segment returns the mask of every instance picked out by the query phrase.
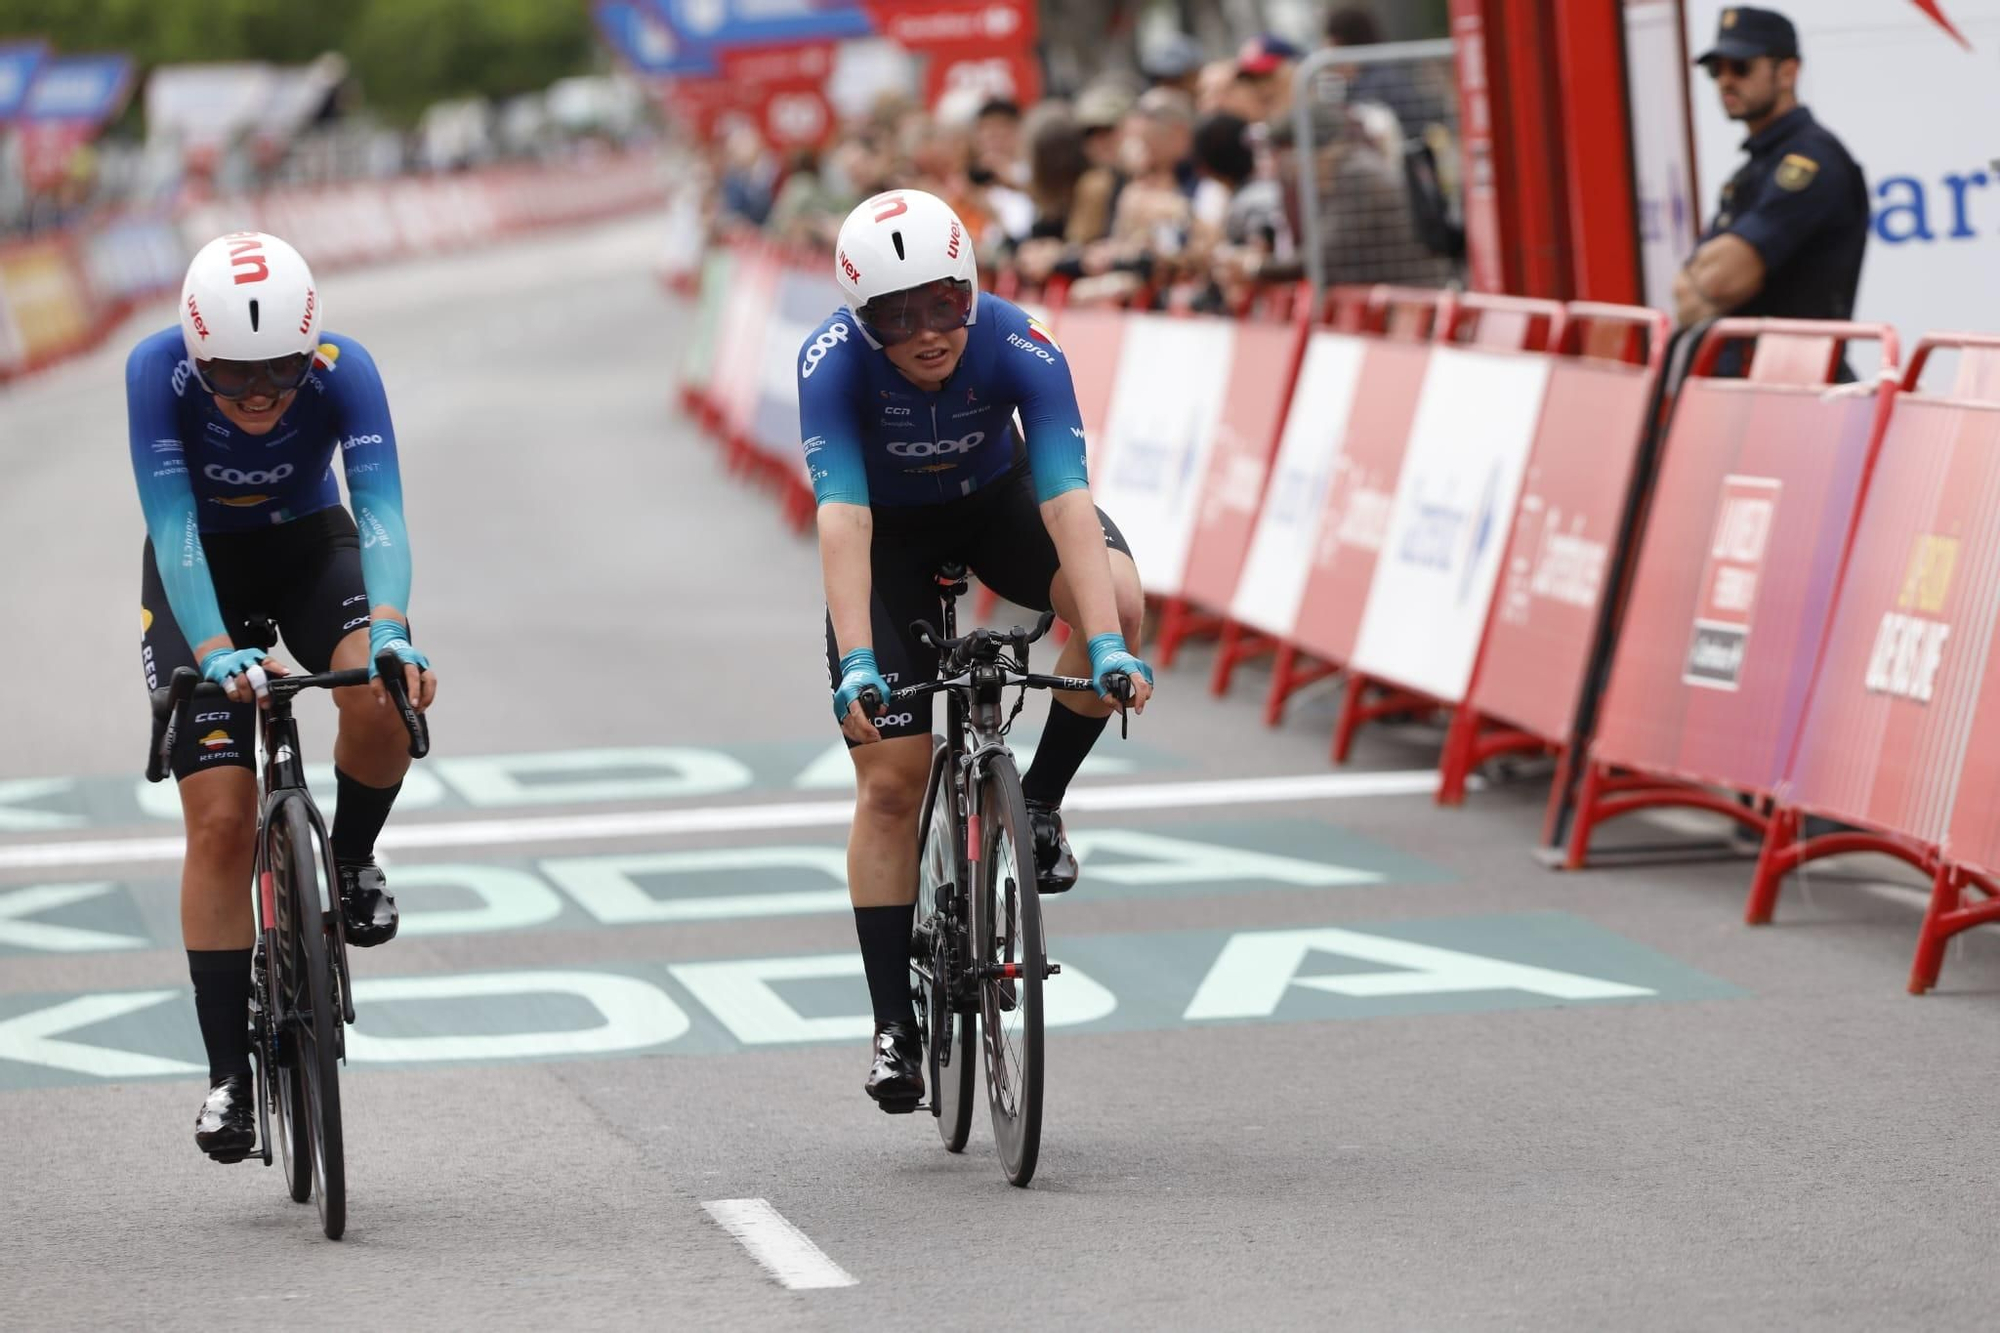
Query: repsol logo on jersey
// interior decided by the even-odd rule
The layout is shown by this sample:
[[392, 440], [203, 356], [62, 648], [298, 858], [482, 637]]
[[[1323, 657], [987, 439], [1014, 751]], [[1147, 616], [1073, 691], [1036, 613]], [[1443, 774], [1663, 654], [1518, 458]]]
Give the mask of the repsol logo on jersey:
[[968, 452], [981, 445], [986, 437], [984, 432], [975, 431], [960, 439], [948, 439], [935, 442], [891, 442], [888, 446], [889, 452], [894, 456], [919, 458]]
[[1033, 342], [1018, 335], [1010, 332], [1006, 338], [1008, 344], [1032, 354], [1044, 361], [1053, 364], [1054, 356], [1047, 350]]
[[203, 475], [211, 480], [230, 485], [267, 485], [281, 482], [293, 474], [295, 469], [291, 464], [281, 464], [270, 470], [242, 470], [211, 463], [203, 468]]
[[801, 371], [802, 378], [810, 378], [821, 361], [833, 348], [847, 341], [849, 335], [848, 326], [844, 322], [834, 324], [816, 338], [805, 350]]

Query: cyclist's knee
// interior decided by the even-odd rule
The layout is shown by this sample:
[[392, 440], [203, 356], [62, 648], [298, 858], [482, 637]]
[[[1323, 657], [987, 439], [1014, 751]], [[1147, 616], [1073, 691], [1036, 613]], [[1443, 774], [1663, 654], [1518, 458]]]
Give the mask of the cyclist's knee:
[[927, 774], [920, 772], [913, 775], [897, 769], [887, 769], [861, 778], [858, 787], [857, 814], [879, 824], [896, 824], [914, 820], [921, 806]]
[[256, 824], [254, 791], [244, 800], [216, 799], [190, 804], [185, 808], [188, 859], [196, 863], [231, 860], [240, 856], [252, 845]]
[[398, 713], [394, 709], [377, 706], [370, 687], [354, 687], [334, 691], [338, 711], [340, 736], [344, 739], [374, 749], [401, 749], [405, 738], [405, 733]]

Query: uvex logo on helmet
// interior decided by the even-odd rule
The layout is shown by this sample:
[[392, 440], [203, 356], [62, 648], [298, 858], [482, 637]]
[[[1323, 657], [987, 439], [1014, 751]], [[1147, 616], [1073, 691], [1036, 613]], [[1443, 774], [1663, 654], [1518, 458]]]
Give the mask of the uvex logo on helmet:
[[186, 303], [193, 326], [201, 339], [205, 341], [209, 336], [209, 331], [199, 310], [194, 295], [189, 295]]
[[860, 279], [860, 273], [843, 249], [838, 253], [838, 259], [842, 269], [850, 281], [858, 283]]
[[961, 241], [961, 227], [955, 218], [950, 224], [947, 251], [948, 257], [955, 260], [960, 257]]
[[298, 328], [299, 333], [303, 335], [310, 332], [314, 317], [316, 304], [316, 293], [314, 289], [308, 288], [306, 295], [304, 314]]
[[232, 233], [229, 238], [229, 251], [234, 282], [239, 285], [264, 281], [270, 276], [259, 233]]

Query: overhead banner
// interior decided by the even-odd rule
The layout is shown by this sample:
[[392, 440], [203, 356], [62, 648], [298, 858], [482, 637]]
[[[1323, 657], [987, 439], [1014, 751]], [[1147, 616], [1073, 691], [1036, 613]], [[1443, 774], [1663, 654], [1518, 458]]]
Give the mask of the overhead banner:
[[601, 33], [618, 56], [638, 74], [649, 77], [712, 78], [719, 72], [706, 45], [685, 39], [650, 0], [599, 0], [592, 12]]
[[133, 62], [128, 55], [55, 56], [39, 63], [17, 119], [22, 146], [24, 174], [33, 187], [46, 189], [60, 182], [68, 172], [77, 150], [92, 139], [122, 111], [131, 89]]
[[[1802, 55], [1799, 96], [1820, 122], [1841, 140], [1865, 174], [1873, 216], [1854, 320], [1892, 322], [1909, 339], [1929, 330], [1990, 328], [2000, 293], [2000, 194], [1993, 126], [2000, 121], [2000, 0], [1818, 0], [1788, 9], [1797, 26]], [[1713, 83], [1697, 76], [1690, 91], [1698, 172], [1700, 222], [1714, 217], [1721, 190], [1742, 162], [1743, 125], [1726, 120]], [[1692, 55], [1713, 45], [1725, 0], [1686, 0], [1686, 36]]]
[[46, 47], [40, 42], [0, 42], [0, 127], [18, 115], [24, 105], [37, 68], [45, 56]]
[[1509, 355], [1445, 346], [1434, 349], [1414, 421], [1383, 545], [1357, 637], [1353, 665], [1356, 671], [1418, 690], [1449, 703], [1464, 699], [1487, 618], [1547, 386], [1551, 360], [1543, 355]]
[[873, 35], [874, 27], [867, 12], [857, 5], [830, 0], [653, 0], [675, 32], [694, 44], [720, 48], [835, 40]]

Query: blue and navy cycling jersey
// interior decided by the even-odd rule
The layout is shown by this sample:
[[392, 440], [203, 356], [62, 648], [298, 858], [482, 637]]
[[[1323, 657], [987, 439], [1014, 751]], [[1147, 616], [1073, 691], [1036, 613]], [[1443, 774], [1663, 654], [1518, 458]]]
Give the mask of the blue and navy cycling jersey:
[[801, 434], [808, 469], [818, 502], [899, 507], [930, 505], [964, 496], [1006, 474], [1019, 460], [1013, 425], [1017, 409], [1039, 501], [1087, 486], [1084, 431], [1066, 358], [1046, 329], [1011, 302], [982, 293], [959, 364], [939, 391], [925, 391], [901, 375], [883, 352], [870, 346], [850, 313], [842, 308], [813, 331], [801, 348], [798, 370]]
[[339, 447], [362, 545], [361, 562], [369, 604], [407, 611], [411, 569], [394, 432], [380, 376], [371, 357], [357, 341], [324, 334], [311, 374], [277, 424], [264, 436], [242, 432], [219, 411], [187, 360], [178, 325], [141, 340], [127, 360], [127, 388], [130, 447], [142, 508], [171, 607], [191, 647], [226, 632], [199, 537], [200, 533], [242, 532], [284, 523], [340, 504], [331, 458]]

